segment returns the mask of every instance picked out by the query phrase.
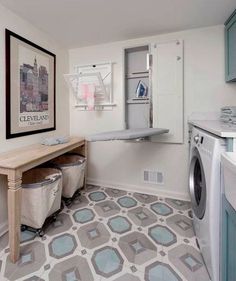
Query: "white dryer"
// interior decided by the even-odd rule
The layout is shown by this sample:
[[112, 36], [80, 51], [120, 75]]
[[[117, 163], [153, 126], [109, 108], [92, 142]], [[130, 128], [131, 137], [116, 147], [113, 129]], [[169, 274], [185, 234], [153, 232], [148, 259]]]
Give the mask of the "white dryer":
[[220, 158], [221, 154], [226, 148], [225, 140], [198, 128], [194, 127], [192, 132], [191, 141], [190, 156], [189, 179], [189, 187], [193, 212], [193, 220], [194, 228], [198, 243], [203, 256], [204, 261], [212, 281], [219, 281], [220, 267], [219, 261], [220, 251], [220, 224], [221, 202], [221, 185]]

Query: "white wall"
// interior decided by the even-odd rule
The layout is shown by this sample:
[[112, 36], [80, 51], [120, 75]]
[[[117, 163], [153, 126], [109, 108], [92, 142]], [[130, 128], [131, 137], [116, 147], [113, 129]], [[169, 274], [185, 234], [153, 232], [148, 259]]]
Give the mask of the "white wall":
[[[0, 152], [2, 152], [22, 146], [26, 146], [26, 145], [39, 142], [44, 137], [54, 134], [61, 135], [65, 135], [69, 134], [69, 104], [68, 91], [62, 75], [68, 71], [68, 51], [64, 50], [47, 35], [34, 27], [29, 23], [14, 14], [1, 5], [0, 6], [0, 70], [1, 68], [0, 75]], [[49, 133], [39, 134], [7, 140], [6, 140], [5, 136], [5, 66], [5, 28], [10, 29], [10, 30], [47, 49], [56, 54], [57, 58], [57, 85], [56, 83], [57, 90], [56, 94], [57, 118], [57, 130]], [[5, 226], [7, 220], [6, 185], [6, 177], [0, 177], [0, 233]]]
[[[122, 142], [106, 142], [90, 143], [89, 148], [89, 179], [93, 182], [125, 188], [135, 188], [136, 190], [151, 191], [156, 193], [184, 198], [188, 198], [187, 184], [188, 164], [188, 137], [187, 118], [193, 112], [201, 112], [218, 111], [222, 105], [236, 104], [236, 84], [225, 84], [224, 79], [224, 35], [223, 26], [217, 26], [206, 28], [189, 30], [181, 32], [140, 39], [113, 43], [69, 50], [70, 69], [73, 73], [73, 66], [77, 64], [86, 64], [110, 61], [114, 62], [114, 96], [117, 107], [111, 112], [85, 112], [79, 111], [73, 107], [73, 101], [71, 97], [70, 113], [71, 135], [84, 135], [109, 130], [122, 129], [124, 124], [124, 107], [122, 57], [122, 48], [138, 44], [143, 44], [155, 42], [162, 42], [175, 39], [184, 39], [184, 76], [185, 136], [185, 141], [184, 145], [148, 143], [133, 144]], [[163, 171], [165, 183], [163, 186], [158, 186], [143, 184], [142, 179], [142, 172], [144, 168]]]

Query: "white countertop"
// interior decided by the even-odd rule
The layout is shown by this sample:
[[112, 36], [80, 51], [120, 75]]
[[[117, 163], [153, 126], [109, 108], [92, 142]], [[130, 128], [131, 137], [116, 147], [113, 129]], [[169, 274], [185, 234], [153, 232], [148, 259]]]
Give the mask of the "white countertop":
[[199, 128], [207, 131], [220, 137], [227, 138], [236, 138], [236, 125], [234, 125], [222, 122], [218, 120], [189, 120], [188, 123], [195, 126]]

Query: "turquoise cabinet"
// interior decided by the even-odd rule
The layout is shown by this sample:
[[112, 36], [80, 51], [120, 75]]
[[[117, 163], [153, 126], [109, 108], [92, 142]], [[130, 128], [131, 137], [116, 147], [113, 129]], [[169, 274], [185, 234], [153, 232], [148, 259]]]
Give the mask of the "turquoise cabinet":
[[236, 82], [236, 9], [231, 16], [226, 22], [225, 25], [225, 51], [226, 57], [225, 55], [226, 63], [226, 81], [229, 82]]
[[223, 214], [222, 220], [223, 218], [222, 241], [222, 281], [235, 281], [236, 279], [236, 212], [224, 196], [223, 197], [223, 211], [222, 216]]

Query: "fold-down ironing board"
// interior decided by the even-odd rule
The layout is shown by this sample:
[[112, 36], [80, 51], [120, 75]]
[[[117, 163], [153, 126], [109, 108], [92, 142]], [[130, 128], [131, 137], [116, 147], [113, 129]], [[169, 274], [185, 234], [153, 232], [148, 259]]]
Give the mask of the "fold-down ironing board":
[[165, 134], [163, 133], [167, 133], [170, 131], [168, 129], [156, 128], [138, 128], [136, 129], [130, 129], [122, 130], [112, 131], [101, 133], [90, 135], [86, 137], [86, 140], [92, 142], [101, 141], [105, 141], [124, 140], [128, 140], [141, 139], [156, 135]]

